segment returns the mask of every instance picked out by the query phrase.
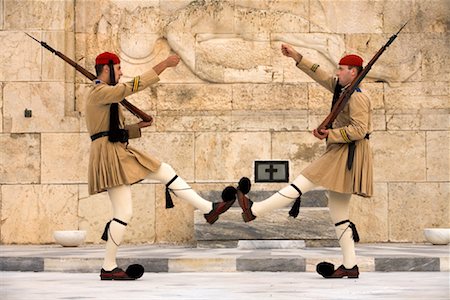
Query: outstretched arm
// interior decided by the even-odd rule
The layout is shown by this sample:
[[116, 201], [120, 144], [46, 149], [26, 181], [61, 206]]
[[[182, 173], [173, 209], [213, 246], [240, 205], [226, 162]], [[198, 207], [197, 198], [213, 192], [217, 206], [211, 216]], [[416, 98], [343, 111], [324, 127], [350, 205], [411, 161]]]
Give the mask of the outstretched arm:
[[174, 67], [178, 64], [180, 60], [179, 56], [175, 55], [171, 55], [163, 61], [153, 67], [153, 70], [157, 73], [155, 74], [160, 75], [163, 71], [169, 67]]
[[288, 57], [292, 57], [298, 64], [301, 61], [302, 57], [302, 55], [295, 50], [292, 46], [286, 44], [282, 44], [281, 48], [282, 54]]

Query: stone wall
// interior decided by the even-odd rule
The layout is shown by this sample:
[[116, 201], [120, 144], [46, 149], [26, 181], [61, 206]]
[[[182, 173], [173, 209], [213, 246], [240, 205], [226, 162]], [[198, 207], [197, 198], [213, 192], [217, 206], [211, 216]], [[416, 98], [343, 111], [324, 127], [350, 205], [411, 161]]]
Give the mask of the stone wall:
[[[83, 96], [89, 85], [88, 80], [27, 36], [25, 32], [49, 44], [92, 72], [95, 56], [104, 51], [114, 51], [121, 57], [125, 80], [150, 68], [173, 52], [183, 59], [176, 68], [164, 71], [158, 84], [127, 99], [156, 118], [154, 125], [145, 129], [142, 138], [130, 143], [153, 154], [169, 164], [198, 191], [207, 196], [246, 175], [253, 179], [254, 160], [280, 159], [289, 160], [291, 180], [324, 150], [324, 145], [309, 133], [328, 113], [331, 95], [296, 68], [292, 60], [281, 56], [280, 43], [289, 43], [310, 59], [333, 71], [342, 54], [350, 52], [359, 54], [367, 61], [409, 19], [408, 24], [370, 72], [363, 85], [373, 100], [375, 131], [371, 137], [375, 162], [375, 196], [370, 199], [353, 197], [351, 218], [357, 224], [363, 242], [422, 242], [424, 227], [450, 227], [449, 186], [449, 132], [450, 48], [449, 35], [450, 5], [448, 0], [368, 0], [350, 1], [328, 0], [237, 0], [231, 1], [95, 0], [0, 0], [0, 173], [0, 243], [5, 244], [52, 243], [52, 230], [84, 229], [88, 231], [87, 243], [98, 243], [104, 224], [112, 216], [106, 193], [89, 197], [87, 191], [87, 168], [90, 140], [85, 128]], [[152, 182], [145, 182], [133, 186], [134, 215], [125, 242], [194, 244], [193, 208], [175, 198], [175, 209], [164, 210], [164, 185]], [[255, 184], [253, 190], [276, 190], [285, 184]], [[32, 118], [24, 118], [25, 109], [32, 110]], [[129, 122], [137, 121], [130, 114]]]

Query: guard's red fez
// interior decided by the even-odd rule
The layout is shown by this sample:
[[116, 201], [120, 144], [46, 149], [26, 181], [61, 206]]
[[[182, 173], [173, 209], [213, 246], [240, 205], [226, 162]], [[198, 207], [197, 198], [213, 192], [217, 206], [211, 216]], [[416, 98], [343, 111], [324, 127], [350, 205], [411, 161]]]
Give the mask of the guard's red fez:
[[109, 61], [112, 60], [114, 64], [118, 64], [120, 63], [120, 59], [119, 58], [116, 54], [108, 52], [103, 52], [105, 53], [102, 53], [97, 56], [95, 61], [96, 65], [100, 65], [109, 64]]
[[347, 55], [341, 58], [340, 62], [339, 60], [339, 65], [356, 66], [362, 67], [363, 63], [363, 59], [360, 56], [352, 54], [351, 55]]

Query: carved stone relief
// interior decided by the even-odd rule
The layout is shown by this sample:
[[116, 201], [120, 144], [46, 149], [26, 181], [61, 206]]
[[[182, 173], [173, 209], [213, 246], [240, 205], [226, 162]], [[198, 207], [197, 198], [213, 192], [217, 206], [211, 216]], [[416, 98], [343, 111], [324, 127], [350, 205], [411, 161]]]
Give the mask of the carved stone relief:
[[[324, 3], [316, 8], [315, 15], [321, 15], [316, 24], [297, 14], [290, 12], [287, 8], [276, 10], [250, 7], [238, 1], [242, 6], [229, 1], [194, 1], [168, 15], [160, 14], [160, 8], [148, 4], [131, 9], [126, 9], [121, 5], [121, 1], [110, 1], [108, 10], [104, 9], [93, 26], [97, 39], [96, 49], [109, 46], [118, 53], [130, 70], [136, 69], [141, 70], [152, 66], [158, 62], [154, 60], [163, 48], [162, 44], [167, 43], [172, 51], [178, 54], [191, 72], [204, 81], [219, 83], [252, 82], [267, 83], [276, 77], [277, 67], [273, 63], [273, 48], [279, 48], [280, 43], [289, 43], [304, 53], [311, 54], [317, 60], [329, 68], [334, 68], [343, 54], [351, 52], [359, 54], [368, 62], [376, 52], [388, 40], [379, 39], [369, 45], [370, 37], [352, 38], [346, 48], [345, 34], [341, 33], [330, 33], [336, 24], [331, 20], [337, 4]], [[391, 58], [378, 63], [371, 72], [368, 77], [378, 81], [393, 83], [403, 82], [420, 70], [421, 57], [420, 53], [405, 53], [400, 61]], [[378, 17], [373, 22], [381, 22]], [[363, 24], [364, 29], [370, 25]]]

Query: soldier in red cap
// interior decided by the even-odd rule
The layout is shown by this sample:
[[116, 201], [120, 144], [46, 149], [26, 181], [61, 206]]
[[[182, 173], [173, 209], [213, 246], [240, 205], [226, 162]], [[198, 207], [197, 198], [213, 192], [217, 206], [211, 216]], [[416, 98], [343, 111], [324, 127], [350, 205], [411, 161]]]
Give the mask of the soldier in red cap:
[[[239, 182], [237, 194], [239, 203], [243, 211], [242, 216], [245, 222], [249, 222], [273, 210], [287, 206], [295, 200], [294, 205], [289, 214], [295, 218], [299, 212], [301, 195], [306, 192], [316, 187], [324, 187], [327, 191], [329, 210], [343, 254], [343, 264], [336, 269], [332, 264], [325, 262], [318, 264], [317, 270], [324, 278], [358, 278], [359, 272], [356, 260], [354, 243], [360, 240], [355, 226], [349, 219], [349, 203], [352, 194], [368, 197], [372, 196], [373, 186], [372, 163], [372, 153], [369, 142], [369, 136], [372, 131], [372, 109], [370, 100], [364, 92], [358, 87], [349, 100], [345, 107], [335, 120], [330, 128], [320, 131], [314, 130], [313, 135], [321, 140], [326, 139], [326, 152], [319, 158], [306, 167], [291, 185], [287, 186], [263, 201], [253, 203], [246, 195], [250, 189], [250, 183], [248, 178], [244, 178]], [[336, 76], [326, 72], [318, 65], [307, 60], [289, 45], [283, 44], [281, 48], [282, 54], [295, 60], [296, 66], [325, 88], [334, 93], [332, 105], [337, 101], [341, 93], [363, 69], [363, 59], [356, 55], [346, 55], [340, 60]]]
[[97, 78], [93, 83], [87, 95], [86, 110], [86, 119], [87, 129], [91, 137], [90, 157], [88, 171], [88, 186], [90, 196], [106, 190], [112, 203], [113, 217], [111, 221], [107, 223], [102, 239], [106, 240], [106, 253], [100, 274], [101, 280], [133, 280], [142, 276], [144, 269], [139, 265], [131, 265], [125, 271], [117, 266], [116, 259], [117, 250], [123, 238], [126, 227], [132, 216], [131, 185], [145, 179], [156, 180], [166, 185], [166, 207], [172, 207], [170, 192], [189, 203], [204, 213], [205, 220], [212, 225], [222, 213], [229, 209], [235, 200], [235, 193], [224, 193], [221, 198], [225, 201], [213, 203], [202, 198], [180, 177], [175, 172], [171, 166], [159, 160], [155, 157], [144, 153], [128, 144], [128, 139], [141, 137], [141, 129], [150, 126], [152, 122], [141, 121], [135, 124], [124, 124], [125, 119], [118, 105], [125, 97], [140, 91], [159, 81], [158, 75], [168, 68], [177, 66], [180, 60], [178, 56], [172, 55], [141, 75], [134, 77], [130, 82], [118, 83], [122, 73], [119, 57], [113, 53], [106, 52], [97, 56], [95, 63]]

